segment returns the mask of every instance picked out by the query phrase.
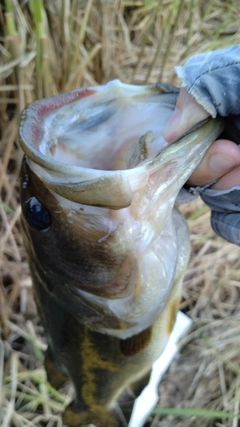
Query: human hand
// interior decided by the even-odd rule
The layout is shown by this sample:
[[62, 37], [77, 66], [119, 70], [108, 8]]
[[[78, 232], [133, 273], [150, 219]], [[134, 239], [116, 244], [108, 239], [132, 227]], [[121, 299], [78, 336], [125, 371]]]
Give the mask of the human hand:
[[[232, 141], [224, 139], [220, 139], [213, 142], [199, 165], [187, 182], [188, 185], [195, 186], [203, 186], [213, 181], [218, 180], [211, 188], [218, 190], [222, 190], [240, 185], [240, 148]], [[167, 124], [163, 135], [167, 142], [170, 142], [185, 132], [198, 122], [208, 117], [208, 113], [199, 105], [187, 91], [185, 88], [181, 88], [177, 101], [175, 110], [168, 123]]]

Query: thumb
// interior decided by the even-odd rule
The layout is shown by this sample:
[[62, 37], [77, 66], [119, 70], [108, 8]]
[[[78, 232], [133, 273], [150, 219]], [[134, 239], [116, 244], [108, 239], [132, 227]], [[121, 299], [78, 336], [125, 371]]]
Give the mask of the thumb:
[[169, 120], [165, 128], [163, 135], [164, 139], [168, 142], [170, 142], [179, 137], [193, 126], [202, 120], [208, 117], [209, 115], [194, 99], [187, 91], [185, 88], [181, 88], [177, 99], [176, 106], [175, 110]]

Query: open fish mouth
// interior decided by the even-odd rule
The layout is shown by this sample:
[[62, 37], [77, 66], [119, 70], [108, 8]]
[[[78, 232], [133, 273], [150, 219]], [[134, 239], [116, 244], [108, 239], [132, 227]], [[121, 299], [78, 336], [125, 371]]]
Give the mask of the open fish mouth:
[[[20, 130], [20, 143], [23, 150], [30, 160], [34, 162], [35, 171], [49, 187], [64, 197], [76, 202], [90, 205], [117, 208], [121, 208], [129, 206], [132, 200], [132, 193], [142, 186], [145, 172], [151, 173], [159, 167], [159, 153], [168, 145], [162, 136], [165, 125], [173, 111], [179, 90], [169, 85], [159, 84], [144, 86], [138, 86], [123, 84], [118, 80], [114, 80], [106, 85], [87, 89], [80, 89], [59, 96], [36, 102], [25, 110]], [[211, 133], [208, 124], [206, 133]], [[187, 162], [189, 157], [184, 153]], [[168, 146], [167, 152], [171, 151]]]
[[142, 184], [143, 174], [143, 169], [131, 171], [133, 167], [140, 163], [153, 158], [167, 144], [162, 137], [164, 127], [173, 110], [178, 90], [172, 87], [168, 92], [162, 85], [142, 86], [127, 85], [116, 80], [106, 85], [88, 89], [81, 89], [56, 97], [36, 102], [25, 111], [20, 131], [21, 145], [25, 153], [41, 170], [35, 166], [35, 170], [54, 191], [75, 202], [114, 208], [121, 208], [131, 205], [132, 193]]
[[[63, 300], [69, 297], [66, 287], [78, 298], [82, 298], [90, 306], [99, 307], [109, 319], [114, 316], [120, 321], [115, 331], [111, 319], [108, 326], [98, 318], [90, 325], [94, 329], [104, 331], [125, 338], [149, 326], [159, 315], [171, 291], [176, 276], [182, 276], [189, 256], [189, 242], [185, 221], [174, 205], [178, 192], [201, 160], [207, 149], [223, 130], [223, 121], [219, 118], [205, 121], [168, 146], [162, 136], [164, 128], [174, 109], [178, 92], [173, 86], [159, 84], [144, 86], [127, 85], [115, 80], [104, 86], [76, 90], [56, 97], [38, 101], [25, 109], [20, 128], [20, 144], [26, 156], [29, 169], [32, 173], [32, 182], [37, 180], [44, 185], [44, 198], [39, 184], [34, 186], [34, 191], [39, 192], [38, 198], [50, 212], [52, 224], [44, 235], [47, 240], [46, 256], [42, 257], [43, 241], [27, 222], [27, 215], [23, 215], [31, 262], [35, 264], [39, 280], [49, 280], [44, 275], [49, 268], [53, 272], [54, 280], [60, 283], [56, 298]], [[30, 188], [24, 196], [25, 188], [22, 192], [23, 213], [25, 200], [30, 195]], [[89, 319], [82, 314], [82, 322], [89, 323]], [[49, 262], [47, 255], [58, 253]]]

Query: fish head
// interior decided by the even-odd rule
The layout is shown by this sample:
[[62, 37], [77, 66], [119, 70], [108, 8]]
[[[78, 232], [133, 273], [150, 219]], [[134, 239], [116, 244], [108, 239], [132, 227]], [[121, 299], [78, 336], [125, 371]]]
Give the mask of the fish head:
[[220, 119], [206, 121], [168, 146], [162, 135], [164, 128], [174, 109], [178, 93], [175, 87], [160, 84], [144, 86], [126, 85], [116, 80], [104, 86], [76, 90], [62, 95], [33, 103], [24, 111], [20, 128], [20, 144], [25, 154], [21, 171], [21, 197], [24, 238], [35, 287], [42, 285], [65, 307], [77, 315], [81, 306], [81, 322], [88, 324], [92, 308], [96, 314], [91, 327], [97, 330], [128, 330], [124, 337], [150, 325], [163, 309], [174, 282], [178, 270], [186, 268], [189, 251], [189, 241], [185, 222], [174, 206], [179, 191], [200, 161], [210, 144], [222, 131], [223, 125]]

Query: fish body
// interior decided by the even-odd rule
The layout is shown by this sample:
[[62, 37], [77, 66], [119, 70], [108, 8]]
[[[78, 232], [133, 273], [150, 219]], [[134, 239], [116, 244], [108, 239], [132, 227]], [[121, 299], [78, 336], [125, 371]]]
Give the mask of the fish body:
[[116, 80], [103, 86], [77, 90], [30, 104], [23, 113], [20, 129], [20, 144], [25, 154], [21, 169], [21, 195], [23, 235], [33, 283], [36, 302], [47, 335], [48, 347], [45, 362], [48, 377], [53, 386], [58, 387], [69, 378], [74, 384], [75, 398], [62, 415], [64, 424], [71, 426], [80, 426], [92, 423], [99, 427], [116, 427], [123, 425], [115, 402], [124, 389], [131, 389], [137, 396], [148, 381], [152, 365], [164, 349], [173, 328], [181, 296], [181, 287], [190, 252], [188, 229], [185, 219], [174, 204], [179, 191], [198, 164], [209, 146], [223, 130], [223, 122], [219, 119], [209, 119], [168, 146], [161, 134], [175, 107], [178, 90], [172, 86], [160, 84], [144, 86], [125, 85]]

